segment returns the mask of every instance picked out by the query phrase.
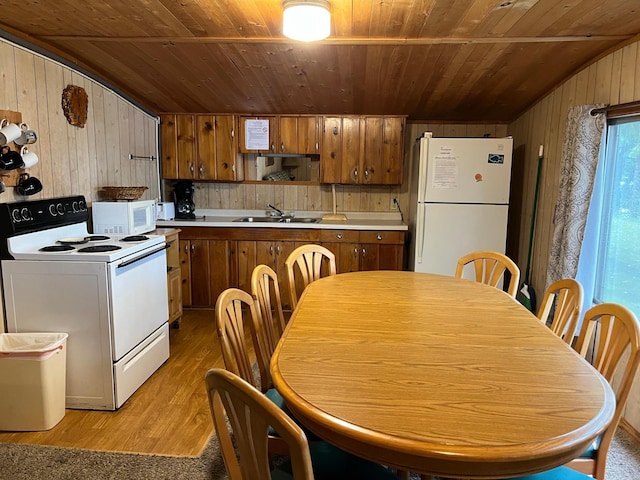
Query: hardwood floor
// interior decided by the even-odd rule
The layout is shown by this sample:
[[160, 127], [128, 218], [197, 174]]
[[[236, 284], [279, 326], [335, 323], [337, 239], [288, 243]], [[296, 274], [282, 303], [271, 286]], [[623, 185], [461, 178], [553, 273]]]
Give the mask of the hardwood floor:
[[189, 310], [184, 313], [179, 329], [171, 329], [170, 335], [171, 349], [170, 358], [119, 410], [112, 412], [67, 409], [64, 418], [52, 430], [41, 432], [0, 432], [0, 442], [20, 443], [80, 448], [94, 450], [195, 457], [199, 455], [208, 441], [213, 429], [205, 387], [204, 376], [207, 370], [214, 367], [224, 367], [215, 331], [214, 314], [212, 310]]

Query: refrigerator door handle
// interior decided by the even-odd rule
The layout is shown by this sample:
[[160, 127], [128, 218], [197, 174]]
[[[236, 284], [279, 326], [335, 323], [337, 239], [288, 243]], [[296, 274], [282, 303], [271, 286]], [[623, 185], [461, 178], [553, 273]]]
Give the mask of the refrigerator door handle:
[[425, 201], [427, 181], [427, 173], [428, 151], [428, 138], [420, 138], [419, 153], [418, 178], [418, 185], [417, 200], [419, 205]]
[[416, 236], [416, 241], [415, 245], [417, 246], [416, 259], [416, 263], [422, 263], [422, 259], [424, 247], [425, 225], [425, 203], [418, 203], [417, 207]]

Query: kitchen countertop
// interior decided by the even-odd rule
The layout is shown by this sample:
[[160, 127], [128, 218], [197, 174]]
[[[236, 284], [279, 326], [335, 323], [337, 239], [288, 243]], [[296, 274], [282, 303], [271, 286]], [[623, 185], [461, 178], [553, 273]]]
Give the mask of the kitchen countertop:
[[[403, 222], [399, 213], [393, 212], [346, 212], [347, 222], [321, 220], [317, 223], [241, 222], [236, 220], [245, 217], [264, 217], [270, 215], [264, 210], [238, 210], [216, 209], [198, 209], [196, 213], [196, 219], [157, 220], [157, 227], [205, 227], [248, 228], [269, 228], [320, 229], [369, 230], [391, 230], [404, 231], [408, 230], [407, 224]], [[321, 218], [325, 212], [295, 211], [293, 217], [302, 218]]]

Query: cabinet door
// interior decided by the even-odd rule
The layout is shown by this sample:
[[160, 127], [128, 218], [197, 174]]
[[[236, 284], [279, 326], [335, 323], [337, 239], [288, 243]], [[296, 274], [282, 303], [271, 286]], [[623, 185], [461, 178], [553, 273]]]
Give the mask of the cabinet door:
[[405, 117], [385, 117], [383, 127], [383, 145], [382, 154], [383, 160], [382, 167], [383, 173], [382, 178], [382, 182], [387, 185], [401, 185], [403, 178], [404, 140]]
[[232, 286], [232, 277], [231, 273], [232, 267], [229, 254], [231, 250], [229, 240], [209, 240], [208, 250], [210, 266], [209, 267], [210, 275], [209, 279], [211, 299], [210, 305], [214, 306], [219, 295], [226, 289]]
[[214, 180], [216, 172], [215, 170], [216, 162], [216, 141], [214, 129], [215, 121], [214, 116], [206, 115], [199, 115], [195, 117], [196, 121], [196, 135], [197, 157], [195, 177], [200, 180]]
[[360, 142], [361, 137], [360, 132], [360, 119], [352, 117], [344, 117], [342, 120], [342, 150], [341, 173], [341, 183], [348, 184], [354, 184], [361, 183], [363, 175], [361, 171], [360, 161], [361, 157]]
[[210, 281], [209, 245], [207, 240], [190, 240], [191, 246], [190, 252], [191, 260], [191, 304], [194, 306], [211, 306]]
[[309, 154], [320, 154], [319, 145], [319, 138], [318, 134], [319, 124], [319, 117], [311, 116], [309, 117], [298, 117], [297, 128], [298, 137], [297, 140], [297, 151], [294, 153]]
[[248, 292], [251, 291], [251, 277], [253, 270], [257, 264], [256, 255], [256, 241], [237, 241], [236, 259], [237, 283], [237, 287]]
[[378, 269], [383, 270], [403, 270], [404, 256], [404, 245], [393, 245], [381, 244], [379, 247], [379, 262]]
[[298, 116], [279, 116], [279, 142], [277, 146], [277, 153], [302, 153], [298, 151]]
[[162, 163], [162, 178], [173, 179], [178, 179], [177, 139], [176, 115], [162, 115], [160, 118], [160, 132]]
[[384, 122], [382, 117], [367, 117], [362, 120], [364, 124], [364, 149], [362, 174], [360, 179], [360, 183], [369, 184], [382, 184], [384, 171], [383, 158], [383, 126]]
[[[238, 135], [239, 141], [238, 150], [242, 153], [276, 153], [277, 126], [277, 117], [273, 116], [274, 117], [265, 116], [261, 117], [251, 116], [239, 116], [239, 130]], [[269, 144], [268, 148], [264, 150], [250, 149], [246, 147], [246, 121], [253, 119], [268, 120], [269, 124]]]
[[178, 319], [182, 316], [182, 285], [180, 271], [177, 269], [169, 272], [168, 277], [169, 323], [171, 323]]
[[177, 135], [177, 147], [178, 169], [178, 177], [182, 179], [190, 179], [195, 178], [195, 160], [196, 156], [195, 141], [195, 132], [194, 117], [191, 115], [176, 115]]
[[215, 119], [215, 179], [220, 180], [234, 181], [237, 180], [235, 134], [235, 117], [230, 114], [225, 116], [216, 116]]
[[342, 144], [342, 119], [339, 117], [323, 117], [322, 142], [322, 151], [320, 163], [320, 174], [321, 182], [326, 183], [341, 183]]
[[360, 260], [359, 267], [361, 271], [378, 270], [380, 269], [380, 264], [379, 260], [380, 256], [380, 245], [376, 244], [360, 244], [359, 247]]
[[179, 252], [180, 270], [182, 298], [183, 305], [188, 306], [192, 305], [191, 296], [191, 245], [189, 240], [179, 240]]
[[359, 271], [360, 269], [360, 251], [359, 244], [353, 243], [341, 243], [339, 247], [339, 253], [337, 267], [337, 273], [345, 273]]

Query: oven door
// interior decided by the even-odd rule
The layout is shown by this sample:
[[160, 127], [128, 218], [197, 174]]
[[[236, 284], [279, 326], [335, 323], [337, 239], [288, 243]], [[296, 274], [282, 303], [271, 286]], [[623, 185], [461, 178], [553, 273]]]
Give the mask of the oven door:
[[109, 264], [109, 279], [110, 293], [113, 360], [118, 361], [164, 323], [168, 322], [168, 296], [167, 292], [165, 244], [150, 247], [142, 251]]

